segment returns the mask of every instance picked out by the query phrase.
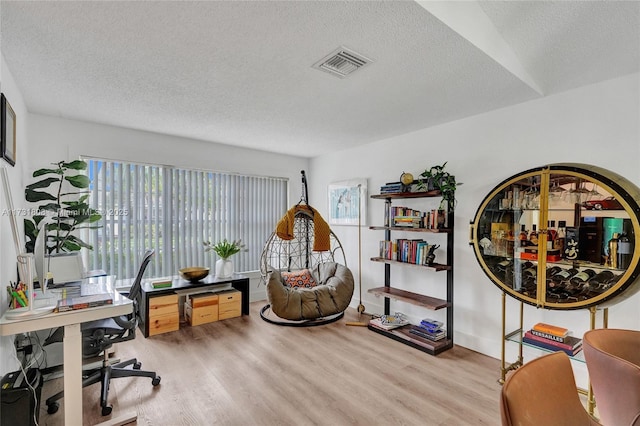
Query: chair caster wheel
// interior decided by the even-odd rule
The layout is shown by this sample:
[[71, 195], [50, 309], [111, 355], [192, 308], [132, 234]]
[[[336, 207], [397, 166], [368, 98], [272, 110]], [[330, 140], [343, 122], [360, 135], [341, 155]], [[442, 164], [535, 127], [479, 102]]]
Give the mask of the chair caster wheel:
[[154, 387], [160, 384], [161, 378], [160, 376], [156, 376], [156, 377], [152, 379], [152, 384]]
[[57, 412], [59, 408], [59, 404], [56, 402], [52, 402], [52, 403], [47, 405], [47, 413], [49, 414], [53, 414]]
[[137, 370], [141, 369], [142, 364], [140, 363], [142, 362], [137, 362], [133, 364], [133, 369]]
[[102, 416], [107, 416], [111, 414], [112, 410], [112, 406], [111, 405], [107, 405], [109, 406], [102, 407], [102, 412], [101, 410]]

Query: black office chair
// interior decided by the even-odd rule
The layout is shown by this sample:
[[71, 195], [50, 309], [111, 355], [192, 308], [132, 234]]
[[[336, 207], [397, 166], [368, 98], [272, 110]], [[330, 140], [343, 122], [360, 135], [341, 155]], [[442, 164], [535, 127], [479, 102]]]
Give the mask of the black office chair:
[[[129, 292], [126, 296], [133, 301], [133, 313], [129, 315], [110, 318], [83, 323], [81, 327], [83, 346], [83, 357], [88, 358], [97, 356], [103, 352], [103, 364], [101, 368], [89, 372], [83, 376], [83, 387], [101, 382], [101, 404], [103, 417], [111, 414], [112, 406], [107, 403], [110, 382], [111, 378], [130, 377], [148, 377], [152, 379], [152, 386], [160, 385], [161, 377], [154, 372], [140, 370], [142, 364], [135, 358], [112, 365], [110, 365], [107, 350], [115, 343], [134, 339], [139, 316], [139, 311], [137, 303], [137, 297], [141, 290], [142, 279], [146, 268], [154, 254], [154, 250], [147, 250], [144, 256], [137, 275]], [[57, 401], [64, 396], [64, 390], [46, 399], [47, 411], [51, 415], [59, 410], [59, 405]]]

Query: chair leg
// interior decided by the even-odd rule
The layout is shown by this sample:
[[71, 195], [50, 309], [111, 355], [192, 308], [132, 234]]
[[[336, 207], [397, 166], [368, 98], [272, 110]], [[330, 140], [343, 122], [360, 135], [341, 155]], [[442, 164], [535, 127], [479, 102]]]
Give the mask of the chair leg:
[[108, 367], [103, 367], [103, 374], [101, 378], [101, 397], [100, 402], [102, 409], [102, 416], [110, 415], [112, 407], [108, 403], [108, 395], [110, 383], [110, 380], [112, 376], [112, 370], [110, 366], [106, 366]]
[[[110, 365], [107, 359], [103, 364], [103, 367], [98, 370], [94, 371], [82, 381], [83, 388], [92, 384], [100, 382], [101, 386], [101, 392], [100, 403], [103, 417], [112, 413], [112, 406], [108, 404], [108, 397], [111, 379], [123, 377], [147, 377], [151, 379], [154, 387], [160, 384], [161, 378], [155, 372], [136, 369], [136, 366], [140, 366], [136, 358], [113, 365]], [[61, 391], [46, 400], [47, 410], [49, 414], [55, 413], [60, 405], [56, 402], [64, 396], [64, 391]], [[133, 368], [125, 368], [133, 364]]]

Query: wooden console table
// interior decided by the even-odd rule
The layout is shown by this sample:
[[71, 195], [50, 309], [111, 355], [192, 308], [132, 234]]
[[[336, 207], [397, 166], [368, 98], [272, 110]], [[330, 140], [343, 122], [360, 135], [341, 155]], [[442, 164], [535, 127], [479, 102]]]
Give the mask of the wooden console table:
[[[249, 315], [249, 278], [243, 275], [238, 274], [234, 274], [230, 279], [218, 279], [210, 275], [198, 282], [192, 283], [181, 278], [177, 277], [173, 277], [171, 287], [157, 288], [153, 288], [149, 280], [144, 281], [137, 301], [140, 313], [139, 326], [145, 337], [149, 337], [149, 335], [158, 334], [153, 332], [153, 326], [149, 320], [150, 308], [153, 304], [154, 300], [159, 301], [167, 302], [166, 310], [173, 312], [173, 309], [178, 310], [178, 297], [196, 293], [222, 291], [231, 288], [233, 288], [241, 292], [242, 296], [241, 305], [241, 311], [242, 315]], [[177, 322], [173, 328], [169, 330], [177, 330]]]

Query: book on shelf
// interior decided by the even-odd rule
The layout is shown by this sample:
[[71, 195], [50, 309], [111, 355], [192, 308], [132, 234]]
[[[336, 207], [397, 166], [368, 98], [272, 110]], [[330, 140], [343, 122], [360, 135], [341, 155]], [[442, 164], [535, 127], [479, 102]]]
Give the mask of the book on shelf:
[[113, 299], [111, 294], [106, 293], [104, 294], [99, 294], [69, 297], [61, 299], [57, 302], [56, 312], [61, 312], [96, 307], [106, 305], [113, 304]]
[[428, 318], [424, 318], [426, 319], [422, 319], [419, 326], [433, 332], [434, 331], [440, 330], [444, 324], [440, 321], [435, 320]]
[[545, 342], [539, 340], [535, 340], [525, 335], [522, 339], [523, 342], [537, 347], [551, 351], [561, 351], [565, 352], [569, 356], [574, 356], [582, 350], [582, 345], [580, 345], [574, 349], [568, 349], [559, 347], [555, 345], [551, 341]]
[[432, 341], [436, 341], [444, 339], [446, 337], [446, 333], [444, 329], [439, 329], [435, 331], [430, 331], [424, 328], [418, 326], [414, 326], [408, 331], [411, 333], [418, 336]]
[[531, 328], [534, 330], [545, 333], [561, 337], [564, 337], [568, 335], [569, 329], [557, 326], [544, 323], [537, 323]]
[[374, 327], [384, 330], [390, 330], [405, 326], [409, 324], [408, 321], [397, 320], [392, 316], [387, 316], [388, 320], [389, 321], [383, 322], [381, 318], [374, 318], [369, 321], [369, 324]]
[[582, 339], [576, 337], [570, 336], [566, 336], [564, 342], [560, 342], [535, 335], [532, 331], [528, 331], [523, 335], [531, 340], [534, 340], [560, 348], [570, 350], [574, 350], [578, 348], [582, 343]]
[[568, 335], [566, 336], [558, 336], [533, 329], [530, 330], [533, 335], [558, 342], [563, 343], [567, 337], [572, 337]]

